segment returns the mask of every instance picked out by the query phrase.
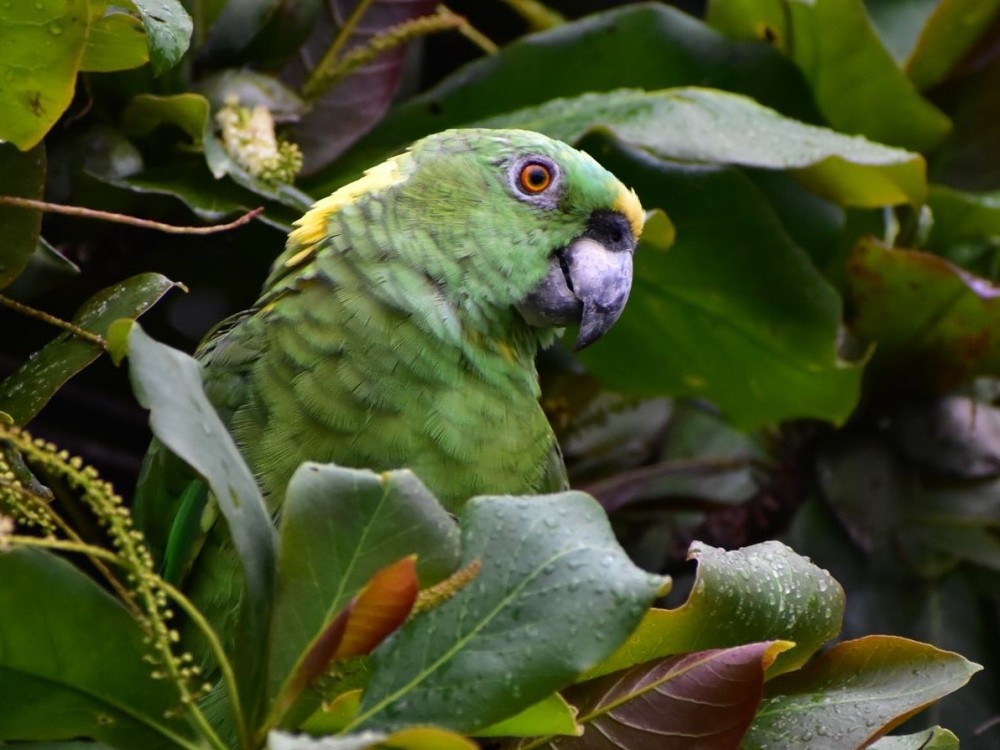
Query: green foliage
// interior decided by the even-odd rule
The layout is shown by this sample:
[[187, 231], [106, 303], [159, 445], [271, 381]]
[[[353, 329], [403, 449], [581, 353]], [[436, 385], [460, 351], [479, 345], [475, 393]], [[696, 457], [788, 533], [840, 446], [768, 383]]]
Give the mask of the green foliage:
[[[956, 651], [996, 669], [995, 622], [1000, 596], [1000, 361], [996, 304], [1000, 274], [1000, 64], [996, 0], [711, 0], [702, 20], [657, 2], [586, 14], [591, 4], [506, 2], [538, 31], [494, 47], [492, 20], [481, 29], [426, 0], [386, 3], [363, 0], [48, 0], [0, 4], [0, 277], [5, 377], [0, 392], [0, 739], [56, 748], [474, 749], [469, 733], [517, 748], [687, 747], [695, 734], [710, 748], [940, 748], [996, 746], [997, 682], [985, 675], [948, 701], [979, 667]], [[580, 145], [636, 190], [648, 212], [630, 303], [613, 332], [578, 358], [559, 345], [540, 360], [544, 405], [560, 434], [572, 481], [581, 491], [536, 498], [480, 497], [453, 519], [414, 474], [305, 464], [290, 482], [282, 516], [273, 524], [252, 476], [202, 391], [197, 363], [156, 340], [180, 335], [166, 316], [148, 315], [151, 337], [133, 323], [177, 285], [159, 270], [205, 292], [219, 253], [240, 249], [215, 290], [246, 302], [241, 277], [263, 278], [288, 229], [309, 205], [424, 135], [458, 125], [525, 127]], [[187, 599], [159, 574], [178, 582], [199, 547], [138, 537], [116, 493], [80, 462], [10, 425], [46, 424], [52, 396], [105, 352], [127, 362], [136, 401], [149, 409], [153, 434], [191, 468], [183, 522], [194, 528], [220, 513], [248, 586], [236, 643], [222, 646]], [[87, 207], [185, 222], [220, 221], [263, 205], [256, 225], [214, 240], [175, 239], [167, 261], [147, 261], [146, 235], [53, 217], [13, 200], [45, 197]], [[429, 89], [403, 40], [449, 29], [472, 60]], [[650, 608], [668, 584], [633, 564], [673, 573], [687, 600]], [[203, 675], [179, 638], [180, 620], [205, 643]], [[61, 328], [55, 340], [29, 338], [25, 314]]]

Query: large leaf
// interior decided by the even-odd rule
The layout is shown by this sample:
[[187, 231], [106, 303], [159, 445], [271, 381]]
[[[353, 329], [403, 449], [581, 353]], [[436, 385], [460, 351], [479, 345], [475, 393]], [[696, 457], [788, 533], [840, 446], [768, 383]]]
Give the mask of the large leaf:
[[713, 26], [739, 38], [748, 39], [768, 37], [794, 61], [811, 83], [817, 105], [833, 127], [846, 132], [862, 134], [874, 140], [918, 151], [929, 151], [947, 135], [951, 124], [944, 114], [923, 98], [899, 68], [878, 37], [866, 13], [862, 0], [767, 0], [755, 3], [714, 1], [709, 4], [708, 19]]
[[406, 555], [417, 554], [419, 569], [425, 586], [451, 573], [458, 561], [458, 529], [445, 510], [410, 471], [382, 473], [307, 463], [292, 476], [282, 512], [277, 592], [271, 636], [270, 686], [273, 697], [291, 680], [296, 667], [330, 620], [337, 615], [379, 569]]
[[23, 150], [28, 150], [38, 143], [67, 108], [73, 96], [77, 72], [81, 61], [87, 36], [89, 17], [87, 0], [32, 0], [32, 2], [8, 2], [0, 5], [0, 99], [0, 140], [10, 141]]
[[534, 497], [480, 497], [469, 501], [462, 520], [463, 566], [480, 559], [482, 567], [476, 579], [444, 603], [411, 619], [402, 629], [373, 654], [372, 673], [354, 726], [392, 728], [426, 722], [461, 730], [475, 730], [515, 714], [559, 689], [611, 652], [632, 630], [665, 580], [636, 569], [616, 543], [603, 511], [592, 498], [576, 492]]
[[193, 27], [191, 18], [179, 0], [131, 0], [143, 21], [145, 27], [151, 65], [156, 74], [160, 74], [177, 64], [187, 49], [192, 35]]
[[741, 748], [747, 750], [804, 745], [813, 750], [839, 750], [846, 747], [862, 747], [935, 701], [964, 685], [981, 667], [968, 661], [959, 655], [906, 639], [888, 636], [871, 636], [839, 644], [816, 659], [802, 671], [770, 681], [766, 696]]
[[877, 343], [876, 360], [893, 376], [924, 387], [946, 390], [971, 376], [981, 374], [1000, 374], [1000, 290], [983, 280], [965, 272], [937, 256], [912, 250], [890, 248], [869, 238], [856, 246], [848, 265], [852, 301], [855, 309], [852, 325], [861, 336]]
[[198, 49], [198, 60], [213, 67], [223, 64], [251, 63], [264, 67], [272, 67], [301, 45], [316, 25], [318, 14], [323, 4], [322, 0], [241, 0], [223, 3], [216, 17], [204, 20], [212, 22], [205, 39]]
[[[93, 343], [67, 332], [59, 335], [31, 357], [24, 365], [0, 384], [0, 409], [11, 415], [17, 424], [24, 425], [33, 419], [64, 383], [97, 359], [102, 353], [102, 349]], [[159, 274], [149, 273], [132, 277], [100, 291], [84, 303], [74, 316], [72, 322], [80, 328], [104, 337], [112, 323], [121, 318], [135, 319], [143, 314], [177, 284]]]
[[581, 737], [563, 737], [547, 743], [554, 750], [611, 750], [616, 747], [631, 750], [687, 750], [695, 746], [723, 750], [736, 750], [755, 714], [763, 693], [765, 671], [778, 653], [791, 647], [787, 642], [749, 644], [727, 649], [698, 652], [646, 664], [575, 687], [567, 693], [567, 698], [578, 707], [585, 730]]
[[628, 87], [659, 89], [673, 86], [700, 85], [743, 93], [790, 116], [808, 120], [816, 117], [800, 74], [776, 52], [759, 45], [731, 41], [688, 15], [664, 5], [647, 3], [622, 7], [517, 40], [495, 54], [464, 67], [432, 90], [396, 109], [340, 161], [309, 180], [310, 193], [324, 195], [424, 135], [559, 98]]
[[155, 436], [204, 479], [210, 488], [227, 523], [234, 547], [239, 557], [247, 585], [240, 620], [240, 643], [245, 644], [237, 653], [241, 690], [244, 694], [244, 705], [253, 710], [266, 665], [266, 634], [274, 595], [276, 534], [259, 489], [228, 432], [203, 392], [200, 367], [196, 360], [147, 336], [138, 324], [133, 324], [127, 338], [131, 381], [137, 398], [144, 407], [150, 409], [150, 425]]
[[[348, 148], [383, 117], [399, 87], [406, 55], [406, 46], [400, 46], [379, 56], [376, 60], [354, 71], [344, 80], [313, 100], [311, 109], [293, 129], [292, 139], [302, 148], [305, 161], [304, 169], [307, 174], [326, 166]], [[362, 4], [361, 0], [335, 0], [322, 4], [323, 10], [303, 48], [282, 73], [282, 79], [299, 88], [333, 42], [344, 31], [345, 23]], [[377, 0], [369, 3], [359, 23], [350, 30], [340, 49], [340, 56], [369, 42], [375, 35], [407, 21], [433, 13], [437, 3], [433, 0]]]
[[[42, 216], [40, 211], [0, 205], [0, 235], [3, 239], [0, 249], [0, 290], [10, 284], [25, 268], [38, 245]], [[0, 194], [36, 200], [42, 198], [46, 174], [46, 156], [44, 146], [39, 144], [24, 154], [12, 145], [0, 143]]]
[[785, 672], [801, 665], [820, 647], [839, 632], [844, 608], [844, 594], [838, 583], [827, 573], [779, 542], [771, 541], [732, 551], [726, 551], [695, 542], [689, 555], [699, 562], [695, 583], [687, 603], [674, 610], [652, 609], [626, 642], [613, 654], [589, 672], [588, 677], [601, 676], [666, 656], [780, 639], [796, 643], [795, 648], [780, 653], [770, 670], [771, 674]]
[[740, 428], [749, 429], [783, 419], [808, 416], [841, 422], [853, 411], [859, 393], [861, 369], [841, 362], [836, 354], [842, 304], [837, 294], [789, 237], [768, 204], [745, 174], [733, 168], [671, 164], [595, 141], [582, 144], [623, 180], [635, 187], [647, 205], [666, 209], [677, 228], [677, 242], [667, 253], [643, 244], [636, 255], [633, 287], [628, 307], [612, 331], [582, 355], [586, 365], [611, 387], [643, 395], [689, 395], [713, 401]]
[[617, 140], [631, 147], [647, 150], [665, 159], [703, 163], [730, 164], [776, 170], [790, 170], [795, 177], [820, 194], [843, 205], [872, 207], [902, 203], [922, 203], [926, 193], [923, 158], [915, 154], [788, 119], [744, 96], [703, 88], [681, 88], [652, 92], [625, 90], [554, 100], [535, 108], [520, 110], [473, 123], [483, 127], [514, 127], [537, 131], [573, 144], [595, 127], [608, 127]]
[[148, 652], [143, 631], [127, 610], [68, 562], [44, 551], [21, 549], [0, 553], [0, 698], [0, 740], [50, 740], [92, 737], [118, 748], [200, 748], [193, 727], [175, 711], [180, 705], [176, 688], [168, 681], [155, 681], [149, 676], [153, 668], [143, 658]]

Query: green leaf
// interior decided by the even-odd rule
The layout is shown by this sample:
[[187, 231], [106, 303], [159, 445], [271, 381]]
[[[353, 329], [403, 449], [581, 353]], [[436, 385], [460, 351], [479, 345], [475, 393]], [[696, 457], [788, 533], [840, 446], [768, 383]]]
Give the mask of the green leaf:
[[154, 434], [169, 450], [186, 463], [207, 482], [227, 523], [234, 547], [239, 557], [247, 585], [240, 620], [240, 631], [235, 655], [245, 710], [253, 712], [266, 665], [265, 639], [274, 595], [276, 533], [258, 487], [231, 437], [203, 391], [200, 366], [196, 360], [147, 336], [137, 323], [128, 335], [128, 352], [132, 385], [138, 402], [150, 411], [150, 425]]
[[745, 174], [734, 168], [669, 164], [595, 140], [581, 144], [642, 196], [645, 204], [666, 209], [677, 228], [677, 243], [666, 253], [644, 245], [636, 253], [633, 286], [629, 303], [614, 329], [581, 356], [588, 368], [610, 387], [638, 395], [689, 395], [715, 402], [736, 427], [747, 430], [787, 418], [808, 416], [842, 423], [851, 413], [859, 395], [861, 369], [841, 362], [836, 354], [842, 306], [838, 295], [790, 238], [766, 201]]
[[630, 562], [613, 537], [605, 514], [593, 499], [577, 491], [538, 497], [479, 497], [468, 502], [462, 519], [463, 567], [479, 559], [483, 565], [476, 579], [443, 604], [414, 617], [372, 655], [372, 672], [353, 726], [387, 728], [429, 723], [460, 730], [480, 729], [516, 714], [560, 688], [607, 655], [628, 636], [664, 581], [640, 570]]
[[[24, 302], [49, 290], [67, 279], [80, 274], [80, 268], [46, 241], [43, 237], [39, 237], [35, 250], [31, 255], [26, 266], [19, 276], [3, 293], [7, 296]], [[4, 236], [1, 229], [0, 236]]]
[[978, 193], [966, 192], [942, 185], [931, 185], [928, 201], [934, 220], [926, 244], [927, 248], [954, 262], [960, 263], [968, 255], [962, 251], [970, 247], [995, 249], [1000, 243], [1000, 193]]
[[[64, 383], [98, 358], [103, 349], [66, 331], [55, 338], [33, 356], [20, 368], [0, 384], [0, 409], [10, 414], [18, 425], [25, 425], [32, 420]], [[102, 290], [85, 302], [75, 314], [72, 323], [99, 336], [105, 336], [109, 326], [119, 318], [137, 318], [155, 304], [166, 292], [175, 287], [176, 283], [159, 274], [149, 273], [132, 277]]]
[[545, 745], [552, 750], [602, 750], [611, 747], [633, 750], [688, 750], [696, 739], [699, 746], [715, 748], [735, 748], [751, 723], [763, 694], [765, 671], [777, 654], [792, 647], [789, 642], [765, 642], [683, 655], [645, 664], [571, 688], [566, 695], [579, 710], [585, 729], [582, 737], [558, 738]]
[[118, 748], [200, 748], [191, 725], [183, 717], [166, 715], [180, 705], [176, 688], [168, 681], [155, 681], [149, 676], [153, 668], [143, 658], [148, 652], [142, 630], [125, 608], [68, 562], [49, 553], [25, 548], [0, 553], [0, 696], [0, 740], [52, 740], [91, 737]]
[[887, 736], [880, 739], [873, 744], [869, 746], [869, 750], [959, 750], [959, 739], [950, 731], [937, 726], [919, 733], [900, 736]]
[[445, 510], [409, 470], [377, 474], [371, 471], [308, 463], [299, 468], [290, 481], [282, 513], [277, 589], [271, 634], [269, 681], [271, 697], [279, 695], [292, 679], [312, 643], [376, 572], [398, 559], [411, 554], [418, 554], [418, 570], [424, 586], [434, 583], [453, 572], [458, 561], [458, 529]]
[[146, 38], [142, 24], [137, 18], [128, 13], [117, 11], [109, 11], [91, 23], [80, 66], [82, 72], [107, 72], [124, 70], [141, 66], [148, 61], [149, 55]]
[[1000, 7], [1000, 0], [941, 0], [933, 9], [905, 66], [906, 73], [917, 88], [923, 90], [931, 87], [945, 79], [955, 66], [962, 61], [988, 29]]
[[767, 687], [767, 695], [741, 747], [746, 750], [791, 746], [812, 743], [811, 747], [862, 747], [935, 701], [964, 685], [981, 667], [954, 653], [940, 650], [930, 645], [892, 636], [870, 636], [839, 644], [816, 659], [803, 670], [771, 681]]
[[761, 2], [723, 2], [712, 0], [706, 17], [712, 26], [739, 38], [750, 39], [760, 38], [763, 28], [779, 48], [793, 60], [812, 85], [815, 100], [827, 121], [837, 130], [864, 135], [872, 140], [922, 152], [930, 150], [946, 136], [951, 124], [944, 114], [921, 96], [899, 68], [876, 34], [861, 0], [765, 0]]
[[8, 140], [22, 150], [29, 150], [41, 140], [70, 104], [87, 35], [89, 18], [87, 0], [34, 0], [30, 2], [4, 3], [0, 8], [0, 39], [5, 40], [0, 47], [0, 110], [4, 113], [0, 121], [0, 140]]
[[726, 551], [697, 542], [692, 543], [689, 557], [698, 560], [697, 578], [685, 605], [672, 610], [651, 610], [630, 637], [618, 650], [587, 673], [588, 678], [601, 676], [666, 656], [766, 641], [784, 640], [794, 642], [796, 647], [779, 654], [768, 675], [779, 674], [796, 668], [805, 662], [816, 650], [839, 632], [844, 609], [844, 592], [829, 574], [779, 542], [770, 541], [733, 551]]
[[208, 100], [200, 94], [185, 93], [169, 96], [161, 96], [149, 94], [140, 94], [130, 100], [122, 115], [122, 127], [128, 135], [144, 136], [162, 124], [175, 125], [188, 134], [196, 145], [201, 143], [210, 124], [210, 108]]
[[[0, 205], [0, 235], [4, 240], [0, 247], [0, 289], [4, 288], [22, 273], [37, 248], [42, 216], [41, 212], [18, 207]], [[40, 144], [25, 153], [20, 151], [12, 145], [0, 143], [0, 194], [37, 200], [43, 197], [46, 173], [46, 155], [44, 146]]]
[[1000, 373], [1000, 290], [931, 254], [885, 246], [873, 239], [865, 239], [857, 245], [848, 263], [851, 296], [856, 312], [851, 324], [859, 335], [877, 344], [874, 363], [884, 368], [889, 376], [936, 389], [945, 390], [977, 374]]
[[178, 0], [131, 0], [142, 19], [148, 41], [149, 57], [154, 73], [159, 75], [175, 65], [181, 58], [187, 49], [191, 39], [193, 27], [191, 18]]
[[842, 205], [872, 207], [904, 203], [922, 204], [926, 194], [923, 159], [919, 155], [791, 120], [741, 95], [703, 88], [680, 88], [653, 92], [621, 90], [552, 101], [535, 108], [520, 110], [473, 123], [482, 127], [515, 127], [538, 131], [565, 142], [578, 143], [592, 128], [607, 128], [618, 141], [632, 148], [641, 148], [667, 160], [717, 164], [730, 164], [774, 170], [788, 170], [812, 190]]
[[486, 728], [475, 731], [477, 737], [524, 737], [558, 735], [580, 736], [584, 729], [576, 723], [577, 709], [569, 704], [560, 694], [554, 693], [546, 698], [530, 706], [519, 713]]
[[760, 45], [731, 41], [687, 14], [662, 4], [645, 3], [627, 6], [592, 15], [545, 32], [523, 37], [504, 47], [498, 54], [487, 56], [463, 68], [431, 90], [394, 109], [368, 136], [335, 164], [306, 181], [308, 191], [320, 196], [359, 176], [363, 170], [399, 151], [421, 136], [564, 97], [630, 87], [654, 90], [675, 86], [698, 85], [740, 92], [798, 119], [815, 120], [817, 116], [799, 72], [776, 52]]

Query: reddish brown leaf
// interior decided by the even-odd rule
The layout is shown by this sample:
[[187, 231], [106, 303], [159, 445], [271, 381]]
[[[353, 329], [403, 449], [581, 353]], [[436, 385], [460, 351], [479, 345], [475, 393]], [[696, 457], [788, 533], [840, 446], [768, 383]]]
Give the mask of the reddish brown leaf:
[[701, 750], [736, 750], [754, 716], [762, 696], [764, 672], [778, 654], [792, 646], [789, 641], [773, 641], [693, 653], [644, 664], [582, 684], [567, 692], [566, 699], [580, 709], [579, 722], [586, 727], [582, 737], [559, 737], [547, 746], [552, 750]]
[[[355, 72], [321, 96], [294, 129], [293, 140], [302, 148], [305, 159], [305, 173], [310, 173], [330, 163], [380, 120], [387, 110], [399, 86], [406, 54], [406, 46], [391, 50]], [[359, 4], [359, 0], [331, 0], [320, 15], [313, 32], [297, 56], [282, 72], [282, 80], [293, 86], [301, 85]], [[341, 51], [341, 55], [370, 41], [372, 37], [406, 21], [433, 13], [437, 4], [436, 0], [373, 0]]]
[[278, 697], [278, 715], [283, 715], [295, 702], [306, 687], [326, 672], [332, 661], [368, 653], [404, 622], [412, 609], [416, 600], [419, 586], [416, 571], [416, 555], [410, 555], [380, 570], [348, 605], [324, 627], [320, 634], [313, 642], [299, 664], [294, 677]]
[[333, 658], [344, 658], [368, 653], [399, 627], [406, 620], [416, 600], [419, 586], [416, 570], [416, 557], [411, 555], [385, 568], [373, 576], [371, 580], [344, 612], [348, 615], [346, 629]]

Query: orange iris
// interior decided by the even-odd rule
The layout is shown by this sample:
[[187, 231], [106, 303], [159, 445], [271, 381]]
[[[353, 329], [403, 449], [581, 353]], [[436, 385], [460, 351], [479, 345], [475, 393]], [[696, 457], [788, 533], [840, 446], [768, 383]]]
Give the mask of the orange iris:
[[537, 194], [542, 192], [551, 185], [552, 175], [548, 167], [538, 163], [529, 163], [522, 168], [519, 177], [520, 185], [526, 193]]

